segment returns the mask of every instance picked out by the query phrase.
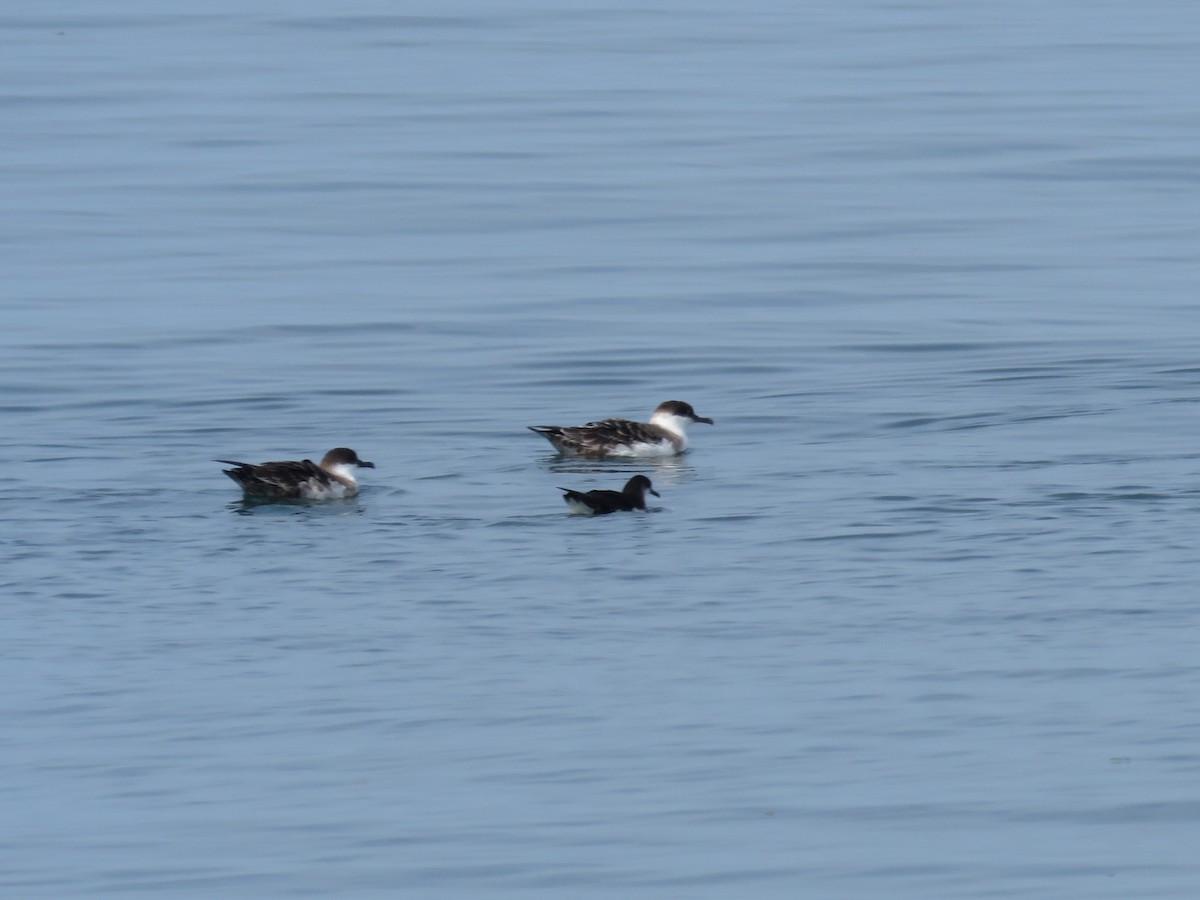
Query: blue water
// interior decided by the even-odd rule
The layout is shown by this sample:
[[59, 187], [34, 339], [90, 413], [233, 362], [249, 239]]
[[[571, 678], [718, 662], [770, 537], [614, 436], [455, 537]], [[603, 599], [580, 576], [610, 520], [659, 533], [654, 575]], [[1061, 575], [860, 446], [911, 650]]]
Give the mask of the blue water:
[[[1200, 875], [1200, 607], [1194, 534], [1200, 506], [1197, 361], [1200, 9], [1189, 3], [677, 3], [641, 9], [571, 4], [207, 4], [199, 12], [128, 0], [102, 6], [66, 0], [0, 16], [5, 215], [0, 220], [0, 593], [2, 597], [0, 891], [5, 897], [212, 896], [1015, 898], [1194, 898]], [[689, 455], [649, 463], [560, 460], [526, 425], [633, 416], [678, 397], [717, 423], [692, 427]], [[313, 458], [342, 444], [377, 462], [357, 499], [320, 505], [247, 505], [213, 459]], [[634, 471], [649, 474], [662, 496], [646, 514], [570, 518], [555, 487], [619, 487]]]

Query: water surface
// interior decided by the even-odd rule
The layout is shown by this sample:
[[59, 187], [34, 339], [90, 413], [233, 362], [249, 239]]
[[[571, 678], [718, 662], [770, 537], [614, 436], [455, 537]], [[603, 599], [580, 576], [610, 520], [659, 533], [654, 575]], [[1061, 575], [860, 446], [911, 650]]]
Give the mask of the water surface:
[[[100, 11], [74, 1], [4, 18], [5, 284], [0, 305], [0, 419], [4, 713], [0, 892], [22, 897], [366, 894], [428, 896], [1193, 897], [1200, 721], [1194, 521], [1200, 504], [1196, 435], [1197, 14], [1188, 4], [819, 5], [445, 6], [176, 10], [125, 0]], [[561, 460], [525, 425], [644, 415], [663, 399], [685, 399], [717, 424], [692, 428], [689, 455], [650, 463]], [[246, 505], [212, 459], [313, 458], [342, 444], [377, 462], [357, 499], [322, 505]], [[648, 473], [663, 497], [644, 515], [569, 518], [555, 487], [617, 487], [634, 472]]]

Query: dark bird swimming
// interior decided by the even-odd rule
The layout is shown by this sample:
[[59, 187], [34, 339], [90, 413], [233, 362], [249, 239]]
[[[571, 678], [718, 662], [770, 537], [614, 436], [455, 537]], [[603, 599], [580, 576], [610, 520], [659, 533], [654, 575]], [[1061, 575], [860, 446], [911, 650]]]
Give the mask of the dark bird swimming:
[[572, 514], [583, 515], [601, 515], [618, 511], [641, 510], [646, 509], [645, 498], [646, 493], [659, 497], [658, 492], [653, 489], [651, 482], [646, 476], [638, 474], [632, 477], [621, 491], [603, 490], [594, 490], [582, 492], [560, 487], [564, 494], [563, 498]]

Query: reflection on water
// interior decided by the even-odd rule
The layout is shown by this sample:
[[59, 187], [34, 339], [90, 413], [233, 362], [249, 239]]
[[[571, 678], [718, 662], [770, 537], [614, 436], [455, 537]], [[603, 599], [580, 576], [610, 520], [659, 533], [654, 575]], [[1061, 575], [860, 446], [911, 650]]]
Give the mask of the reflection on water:
[[537, 465], [549, 472], [582, 475], [611, 474], [627, 478], [639, 473], [650, 475], [655, 483], [676, 484], [683, 482], [695, 475], [695, 467], [691, 464], [688, 454], [671, 457], [651, 457], [640, 459], [614, 458], [597, 459], [568, 456], [552, 456], [536, 460]]
[[286, 499], [275, 499], [252, 496], [244, 496], [240, 499], [227, 504], [227, 509], [241, 515], [270, 514], [286, 515], [290, 514], [313, 515], [358, 515], [364, 512], [361, 493], [354, 497], [319, 500], [302, 498]]

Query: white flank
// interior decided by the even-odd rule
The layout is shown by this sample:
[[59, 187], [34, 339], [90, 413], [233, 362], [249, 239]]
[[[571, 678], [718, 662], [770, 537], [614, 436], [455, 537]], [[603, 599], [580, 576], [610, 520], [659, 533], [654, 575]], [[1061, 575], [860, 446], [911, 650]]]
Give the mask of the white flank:
[[606, 455], [618, 457], [646, 457], [673, 456], [687, 448], [685, 439], [677, 449], [675, 444], [668, 440], [653, 443], [641, 442], [631, 444], [613, 444], [606, 449]]
[[570, 514], [591, 516], [595, 514], [594, 510], [585, 504], [571, 498], [566, 498], [566, 504]]
[[327, 485], [318, 484], [311, 480], [302, 485], [301, 496], [305, 499], [314, 500], [341, 499], [348, 496], [352, 496], [357, 493], [357, 488], [349, 488], [340, 482], [334, 481]]

